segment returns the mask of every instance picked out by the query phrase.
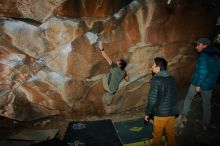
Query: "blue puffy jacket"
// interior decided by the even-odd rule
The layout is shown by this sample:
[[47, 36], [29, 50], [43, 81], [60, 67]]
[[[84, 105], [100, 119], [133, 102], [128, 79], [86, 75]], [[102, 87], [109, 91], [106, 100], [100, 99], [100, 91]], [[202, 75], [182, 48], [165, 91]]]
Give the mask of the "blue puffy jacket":
[[218, 78], [220, 70], [220, 54], [218, 49], [214, 47], [210, 47], [205, 49], [200, 53], [199, 52], [198, 58], [196, 64], [195, 71], [192, 78], [191, 84], [192, 84], [196, 86], [200, 86], [202, 89], [203, 90], [212, 90], [215, 88], [216, 82]]

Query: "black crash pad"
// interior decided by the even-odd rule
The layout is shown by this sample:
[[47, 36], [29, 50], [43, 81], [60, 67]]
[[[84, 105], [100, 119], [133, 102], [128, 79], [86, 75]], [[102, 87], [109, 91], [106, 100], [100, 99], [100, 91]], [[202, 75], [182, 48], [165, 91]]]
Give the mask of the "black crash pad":
[[90, 121], [74, 121], [70, 122], [67, 128], [63, 141], [65, 146], [72, 146], [70, 145], [77, 146], [122, 146], [122, 145], [116, 131], [112, 122], [110, 119], [106, 119], [108, 120]]

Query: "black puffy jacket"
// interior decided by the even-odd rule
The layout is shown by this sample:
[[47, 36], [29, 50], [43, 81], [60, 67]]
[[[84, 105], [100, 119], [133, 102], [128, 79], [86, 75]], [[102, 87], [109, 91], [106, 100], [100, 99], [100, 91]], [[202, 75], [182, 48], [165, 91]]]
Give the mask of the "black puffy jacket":
[[166, 71], [161, 71], [153, 76], [152, 81], [151, 79], [150, 87], [148, 95], [148, 100], [147, 107], [145, 113], [146, 115], [163, 116], [175, 116], [179, 114], [179, 110], [177, 102], [176, 87], [176, 82], [174, 78]]

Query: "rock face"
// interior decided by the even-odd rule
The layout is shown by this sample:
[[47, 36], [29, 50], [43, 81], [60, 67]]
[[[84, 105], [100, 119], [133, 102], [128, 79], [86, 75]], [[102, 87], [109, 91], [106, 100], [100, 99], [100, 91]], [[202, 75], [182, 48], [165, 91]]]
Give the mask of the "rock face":
[[66, 0], [63, 4], [57, 7], [54, 12], [57, 15], [67, 17], [81, 18], [88, 17], [107, 17], [114, 14], [124, 6], [129, 4], [132, 0], [91, 0]]
[[[84, 118], [90, 116], [102, 116], [107, 114], [125, 111], [146, 104], [147, 100], [147, 93], [151, 76], [151, 66], [155, 57], [160, 56], [164, 57], [168, 60], [170, 72], [176, 77], [179, 87], [187, 85], [190, 81], [194, 66], [195, 54], [190, 43], [198, 37], [212, 35], [215, 30], [215, 17], [207, 13], [209, 7], [198, 0], [194, 2], [187, 0], [183, 2], [179, 1], [173, 1], [169, 4], [160, 1], [148, 0], [118, 1], [113, 2], [110, 0], [92, 0], [94, 1], [62, 0], [9, 0], [0, 2], [0, 35], [0, 115], [22, 121], [38, 119], [47, 116], [60, 114], [67, 117], [80, 118]], [[129, 82], [123, 81], [120, 85], [119, 89], [115, 95], [110, 95], [104, 92], [102, 84], [101, 76], [108, 72], [108, 65], [96, 47], [96, 43], [99, 39], [103, 41], [105, 50], [112, 60], [116, 60], [122, 58], [128, 61]], [[94, 82], [86, 82], [86, 78], [92, 78]]]
[[25, 18], [32, 19], [38, 21], [43, 22], [47, 19], [53, 15], [53, 10], [64, 2], [66, 0], [11, 0], [3, 1], [4, 0], [0, 1], [0, 16], [12, 17], [19, 18]]

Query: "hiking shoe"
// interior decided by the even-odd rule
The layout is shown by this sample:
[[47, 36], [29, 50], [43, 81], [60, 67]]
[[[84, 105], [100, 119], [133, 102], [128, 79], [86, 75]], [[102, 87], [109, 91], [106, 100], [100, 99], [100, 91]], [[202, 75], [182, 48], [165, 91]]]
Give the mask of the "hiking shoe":
[[200, 120], [196, 119], [195, 122], [198, 123], [201, 128], [203, 132], [207, 132], [208, 131], [208, 127], [203, 124]]

